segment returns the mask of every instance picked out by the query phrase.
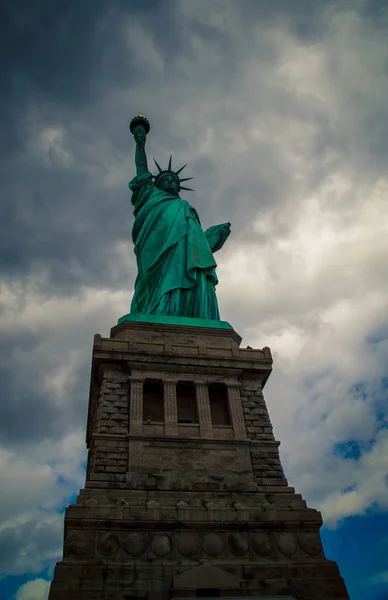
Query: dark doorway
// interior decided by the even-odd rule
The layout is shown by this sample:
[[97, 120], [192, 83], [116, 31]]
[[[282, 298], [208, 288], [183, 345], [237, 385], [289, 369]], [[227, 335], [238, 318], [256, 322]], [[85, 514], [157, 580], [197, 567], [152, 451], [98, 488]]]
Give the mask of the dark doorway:
[[194, 383], [190, 382], [178, 382], [176, 387], [177, 407], [177, 415], [178, 423], [198, 423], [198, 418], [196, 406], [196, 395]]
[[161, 380], [146, 379], [143, 385], [143, 421], [145, 422], [149, 421], [163, 423], [164, 421], [164, 388]]
[[231, 424], [228, 406], [228, 394], [226, 385], [222, 383], [211, 383], [209, 386], [209, 397], [211, 413], [212, 423], [213, 425], [228, 426]]
[[198, 597], [219, 597], [221, 596], [219, 588], [197, 588], [195, 596]]

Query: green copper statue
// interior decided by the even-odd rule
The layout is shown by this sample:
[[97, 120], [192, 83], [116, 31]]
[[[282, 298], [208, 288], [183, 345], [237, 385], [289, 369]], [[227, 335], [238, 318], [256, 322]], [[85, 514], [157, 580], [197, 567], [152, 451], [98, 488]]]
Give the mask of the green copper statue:
[[171, 156], [167, 170], [162, 170], [155, 160], [159, 172], [155, 178], [148, 170], [145, 148], [146, 136], [150, 129], [150, 124], [142, 114], [131, 121], [130, 128], [136, 143], [135, 161], [136, 165], [136, 176], [129, 184], [132, 194], [132, 201], [135, 219], [132, 231], [132, 235], [138, 270], [130, 312], [152, 315], [165, 315], [216, 320], [220, 320], [215, 288], [218, 282], [215, 270], [216, 264], [213, 254], [222, 247], [230, 233], [230, 223], [213, 226], [203, 232], [197, 212], [186, 200], [181, 199], [179, 192], [190, 188], [181, 187], [181, 182], [192, 178], [180, 179], [179, 174], [184, 167], [175, 172], [171, 169]]

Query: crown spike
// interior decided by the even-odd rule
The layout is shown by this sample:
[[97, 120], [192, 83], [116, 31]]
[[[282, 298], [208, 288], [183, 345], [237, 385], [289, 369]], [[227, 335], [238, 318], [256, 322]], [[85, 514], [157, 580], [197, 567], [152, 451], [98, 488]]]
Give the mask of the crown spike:
[[176, 170], [176, 174], [179, 175], [179, 174], [187, 165], [186, 163], [185, 165], [181, 167], [177, 172]]
[[182, 182], [194, 179], [194, 177], [186, 177], [188, 178], [184, 178], [180, 179], [180, 182]]
[[170, 155], [170, 157], [168, 167], [168, 171], [171, 171], [172, 161], [172, 155]]
[[180, 186], [180, 189], [182, 190], [195, 191], [191, 188], [188, 188], [183, 186]]
[[158, 169], [159, 173], [163, 172], [162, 171], [162, 170], [160, 166], [155, 159], [153, 159]]

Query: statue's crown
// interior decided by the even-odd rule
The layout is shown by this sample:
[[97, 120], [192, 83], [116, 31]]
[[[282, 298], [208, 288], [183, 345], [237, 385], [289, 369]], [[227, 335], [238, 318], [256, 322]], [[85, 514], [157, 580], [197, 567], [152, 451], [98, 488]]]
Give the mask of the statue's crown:
[[158, 183], [162, 177], [166, 174], [171, 174], [175, 176], [177, 180], [179, 189], [193, 191], [191, 188], [188, 188], [181, 185], [182, 182], [187, 181], [193, 179], [193, 177], [183, 178], [179, 178], [179, 174], [187, 165], [182, 166], [177, 172], [172, 170], [172, 156], [170, 156], [168, 167], [165, 171], [160, 166], [154, 158], [154, 161], [159, 171], [155, 178], [155, 185], [158, 186]]

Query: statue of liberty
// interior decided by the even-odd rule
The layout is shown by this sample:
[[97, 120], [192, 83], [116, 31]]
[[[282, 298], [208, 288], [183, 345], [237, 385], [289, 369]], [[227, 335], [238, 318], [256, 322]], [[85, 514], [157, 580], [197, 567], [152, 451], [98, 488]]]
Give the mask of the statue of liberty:
[[136, 143], [135, 159], [136, 169], [136, 176], [129, 184], [132, 194], [132, 201], [135, 219], [132, 231], [132, 235], [138, 270], [130, 312], [132, 314], [165, 315], [216, 320], [220, 320], [215, 288], [218, 282], [215, 269], [216, 263], [213, 254], [222, 247], [230, 233], [230, 223], [213, 226], [203, 232], [197, 211], [185, 200], [180, 198], [180, 190], [190, 190], [180, 184], [192, 178], [180, 179], [179, 175], [184, 166], [174, 173], [170, 156], [167, 170], [162, 170], [155, 160], [159, 173], [154, 177], [148, 169], [145, 147], [146, 136], [150, 129], [150, 123], [142, 114], [131, 121], [130, 128]]

